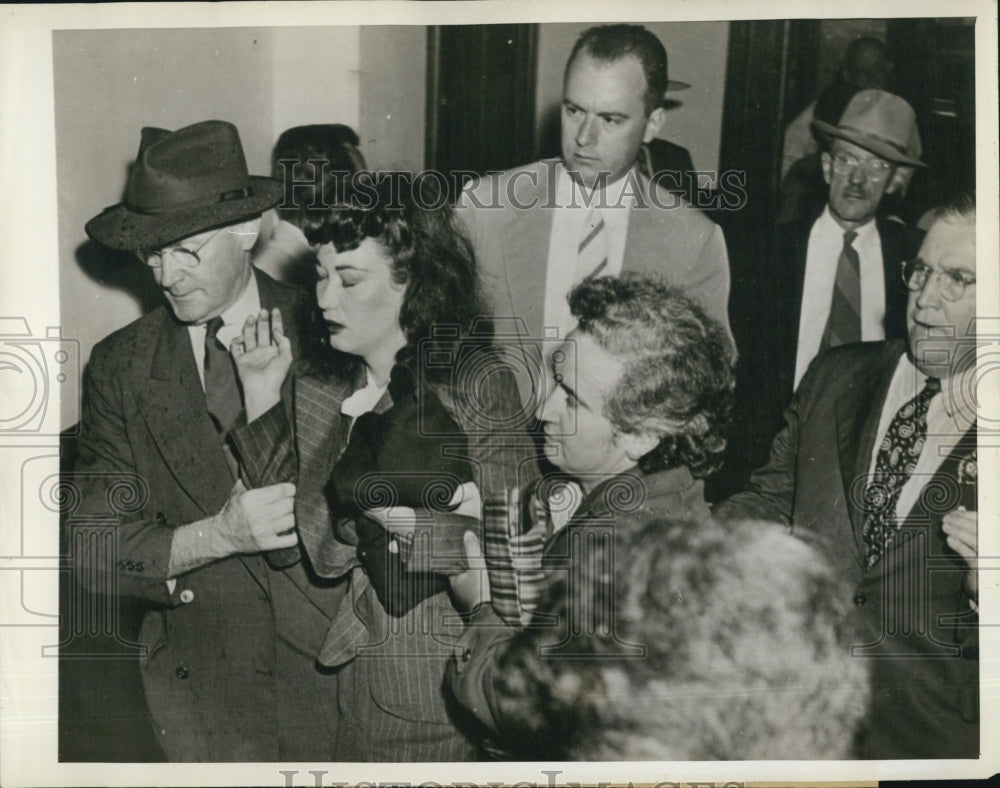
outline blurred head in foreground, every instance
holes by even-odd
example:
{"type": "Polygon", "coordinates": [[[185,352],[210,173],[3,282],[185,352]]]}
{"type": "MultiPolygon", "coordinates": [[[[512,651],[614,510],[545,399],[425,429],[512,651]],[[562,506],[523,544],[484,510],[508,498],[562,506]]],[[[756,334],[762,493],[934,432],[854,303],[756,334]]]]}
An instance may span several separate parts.
{"type": "Polygon", "coordinates": [[[503,716],[519,734],[504,745],[517,757],[574,760],[836,759],[852,757],[855,728],[866,712],[870,690],[866,663],[850,656],[851,635],[844,623],[843,594],[836,590],[839,581],[814,549],[779,525],[748,521],[726,524],[657,520],[612,546],[597,547],[578,573],[555,583],[538,611],[567,617],[576,603],[586,635],[574,639],[572,651],[556,643],[562,628],[529,629],[520,634],[501,660],[496,689],[503,716]]]}

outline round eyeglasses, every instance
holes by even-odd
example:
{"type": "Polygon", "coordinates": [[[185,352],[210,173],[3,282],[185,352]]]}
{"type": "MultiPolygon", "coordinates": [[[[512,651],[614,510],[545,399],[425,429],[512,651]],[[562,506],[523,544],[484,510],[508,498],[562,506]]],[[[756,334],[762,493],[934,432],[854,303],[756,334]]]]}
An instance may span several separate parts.
{"type": "Polygon", "coordinates": [[[213,233],[195,249],[191,249],[181,246],[170,246],[152,250],[136,250],[135,255],[142,262],[151,268],[157,269],[162,267],[163,259],[166,255],[171,255],[180,266],[187,268],[197,268],[201,262],[199,254],[214,238],[223,232],[227,228],[221,228],[213,233]]]}
{"type": "Polygon", "coordinates": [[[944,299],[952,302],[960,300],[965,294],[967,287],[975,285],[976,281],[975,276],[959,271],[951,271],[933,268],[921,260],[902,261],[901,268],[903,282],[909,290],[916,292],[921,291],[933,274],[938,278],[940,285],[940,292],[944,299]]]}
{"type": "Polygon", "coordinates": [[[852,174],[859,165],[867,177],[874,179],[880,179],[888,175],[892,168],[890,162],[878,157],[873,157],[865,159],[859,159],[850,153],[839,152],[832,157],[833,171],[840,175],[852,174]]]}

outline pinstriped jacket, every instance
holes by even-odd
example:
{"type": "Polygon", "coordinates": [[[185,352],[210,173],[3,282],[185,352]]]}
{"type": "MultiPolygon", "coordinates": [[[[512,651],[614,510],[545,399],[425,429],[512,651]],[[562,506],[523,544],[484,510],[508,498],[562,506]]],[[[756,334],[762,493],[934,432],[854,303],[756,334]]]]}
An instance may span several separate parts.
{"type": "MultiPolygon", "coordinates": [[[[249,481],[256,487],[287,480],[297,483],[295,511],[301,551],[321,577],[350,576],[349,593],[336,615],[317,659],[323,664],[337,666],[364,655],[374,656],[371,692],[380,706],[406,719],[446,722],[441,686],[445,665],[462,626],[445,627],[444,617],[457,615],[445,591],[427,598],[401,618],[390,617],[380,605],[357,556],[353,525],[331,510],[327,490],[330,475],[347,442],[350,420],[341,414],[341,405],[361,382],[302,375],[295,378],[292,403],[281,403],[233,435],[249,481]]],[[[484,541],[497,608],[509,611],[506,620],[516,625],[518,616],[505,503],[507,492],[537,476],[534,446],[525,433],[516,429],[485,431],[484,424],[514,423],[521,408],[514,376],[504,367],[491,366],[502,373],[486,375],[474,392],[456,391],[452,385],[431,384],[431,390],[466,435],[474,479],[483,497],[485,514],[484,541]]],[[[432,542],[428,549],[406,557],[423,565],[437,554],[452,554],[456,547],[432,542]]],[[[393,406],[387,390],[374,410],[381,413],[393,406]]],[[[288,555],[276,557],[287,563],[288,555]]]]}

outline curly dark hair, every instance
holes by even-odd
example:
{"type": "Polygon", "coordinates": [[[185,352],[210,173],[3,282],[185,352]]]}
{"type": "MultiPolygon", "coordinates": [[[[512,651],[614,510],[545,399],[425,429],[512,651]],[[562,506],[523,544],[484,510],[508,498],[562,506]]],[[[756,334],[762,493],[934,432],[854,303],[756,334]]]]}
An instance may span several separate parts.
{"type": "Polygon", "coordinates": [[[620,432],[631,433],[650,428],[663,434],[658,446],[638,460],[644,473],[686,465],[695,477],[702,478],[720,468],[732,406],[735,355],[722,327],[680,290],[650,276],[628,275],[621,278],[602,277],[584,282],[573,289],[569,296],[570,308],[580,331],[586,332],[603,348],[624,362],[624,370],[605,407],[605,415],[620,432]]]}
{"type": "Polygon", "coordinates": [[[400,358],[411,357],[421,339],[448,347],[460,344],[474,332],[476,343],[487,344],[492,337],[492,328],[472,245],[448,203],[439,181],[403,172],[359,173],[348,182],[340,203],[321,214],[310,214],[302,230],[311,244],[332,244],[340,252],[356,249],[365,239],[374,239],[391,259],[391,273],[395,282],[406,286],[398,322],[408,340],[400,358]]]}
{"type": "Polygon", "coordinates": [[[597,60],[612,63],[632,54],[640,61],[646,80],[646,89],[644,95],[644,109],[647,116],[662,105],[668,82],[668,59],[666,50],[661,42],[651,31],[640,25],[618,24],[592,27],[583,32],[578,38],[567,62],[564,77],[568,75],[570,67],[581,50],[597,60]]]}
{"type": "Polygon", "coordinates": [[[499,654],[491,683],[501,746],[516,760],[679,760],[849,758],[869,700],[868,664],[852,658],[849,645],[856,633],[847,618],[851,587],[811,546],[780,525],[747,520],[721,524],[711,520],[657,519],[614,533],[613,539],[594,538],[603,526],[586,528],[587,557],[556,576],[537,612],[560,622],[577,622],[574,631],[537,622],[517,635],[499,654]]]}

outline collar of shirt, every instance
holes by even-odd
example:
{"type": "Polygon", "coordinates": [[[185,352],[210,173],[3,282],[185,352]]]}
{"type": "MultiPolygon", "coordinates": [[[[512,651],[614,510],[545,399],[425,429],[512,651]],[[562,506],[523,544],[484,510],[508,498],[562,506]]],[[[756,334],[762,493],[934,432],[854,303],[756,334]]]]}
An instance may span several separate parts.
{"type": "MultiPolygon", "coordinates": [[[[257,314],[261,308],[259,293],[256,278],[251,272],[248,284],[235,302],[222,313],[223,325],[219,330],[217,336],[223,347],[228,348],[232,341],[242,332],[243,324],[249,316],[257,314]]],[[[204,364],[207,323],[195,325],[188,325],[188,331],[201,381],[204,388],[204,364]]]]}
{"type": "MultiPolygon", "coordinates": [[[[843,237],[846,231],[835,220],[827,204],[814,226],[813,232],[818,234],[823,243],[839,250],[843,244],[843,237]]],[[[857,236],[851,244],[863,260],[865,252],[880,244],[876,223],[873,217],[866,224],[853,229],[857,236]]]]}
{"type": "MultiPolygon", "coordinates": [[[[930,400],[927,413],[927,434],[922,450],[912,473],[900,491],[894,515],[905,516],[914,507],[925,484],[938,470],[944,461],[976,420],[971,387],[975,384],[975,369],[971,368],[941,382],[942,390],[930,400]]],[[[924,387],[928,377],[913,364],[908,355],[904,353],[896,366],[881,412],[877,436],[869,462],[869,474],[874,472],[882,440],[898,410],[924,387]]]]}
{"type": "Polygon", "coordinates": [[[382,386],[377,385],[366,367],[365,372],[365,386],[357,389],[342,402],[341,409],[342,414],[352,418],[356,418],[365,413],[373,411],[385,393],[388,387],[388,383],[382,386]]]}
{"type": "Polygon", "coordinates": [[[603,191],[590,190],[574,178],[560,161],[556,166],[556,206],[570,208],[579,208],[589,213],[590,207],[596,205],[603,215],[614,214],[616,208],[630,208],[635,204],[634,192],[640,183],[638,169],[634,166],[622,177],[615,181],[607,184],[603,191]],[[626,187],[630,185],[631,189],[626,193],[626,187]]]}
{"type": "Polygon", "coordinates": [[[958,374],[942,381],[942,394],[939,398],[943,412],[951,422],[957,433],[962,434],[968,430],[976,421],[975,397],[976,379],[976,366],[973,365],[958,374]]]}
{"type": "MultiPolygon", "coordinates": [[[[802,298],[799,311],[799,326],[796,356],[794,386],[797,387],[810,363],[819,351],[830,312],[839,259],[843,246],[845,230],[836,222],[827,206],[811,228],[808,241],[803,280],[802,298]]],[[[864,342],[885,340],[885,276],[880,239],[875,220],[855,229],[857,236],[851,245],[859,257],[861,297],[861,338],[864,342]]]]}
{"type": "Polygon", "coordinates": [[[579,243],[592,206],[596,205],[604,221],[608,258],[608,263],[602,275],[618,276],[622,270],[631,207],[635,204],[635,191],[641,184],[637,169],[633,168],[625,176],[610,184],[601,192],[589,192],[573,178],[562,164],[556,164],[555,202],[559,209],[554,211],[548,246],[543,314],[544,326],[557,328],[560,336],[565,336],[575,325],[565,298],[573,284],[579,243]]]}

